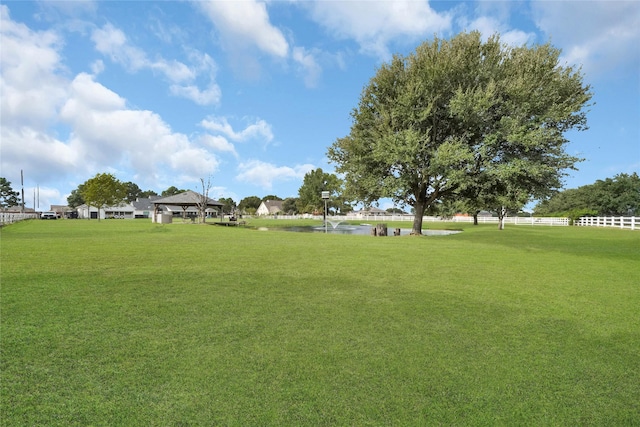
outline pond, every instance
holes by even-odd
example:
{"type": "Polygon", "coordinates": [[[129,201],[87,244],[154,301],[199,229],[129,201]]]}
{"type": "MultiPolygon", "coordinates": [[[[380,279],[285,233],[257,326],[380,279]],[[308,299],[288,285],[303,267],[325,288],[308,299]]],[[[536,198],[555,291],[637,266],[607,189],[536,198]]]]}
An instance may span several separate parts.
{"type": "MultiPolygon", "coordinates": [[[[356,225],[344,224],[333,225],[328,224],[326,228],[326,232],[330,234],[368,235],[370,235],[372,226],[367,224],[356,225]]],[[[277,228],[277,230],[289,231],[293,232],[324,233],[325,231],[325,226],[320,225],[318,226],[300,226],[277,228]]],[[[456,234],[462,232],[459,230],[439,230],[423,229],[421,234],[428,236],[439,236],[456,234]]],[[[411,230],[410,228],[400,228],[401,236],[410,234],[411,230]]],[[[395,228],[391,227],[388,230],[388,234],[392,237],[395,228]]],[[[269,229],[264,227],[260,227],[259,230],[269,231],[269,229]]]]}

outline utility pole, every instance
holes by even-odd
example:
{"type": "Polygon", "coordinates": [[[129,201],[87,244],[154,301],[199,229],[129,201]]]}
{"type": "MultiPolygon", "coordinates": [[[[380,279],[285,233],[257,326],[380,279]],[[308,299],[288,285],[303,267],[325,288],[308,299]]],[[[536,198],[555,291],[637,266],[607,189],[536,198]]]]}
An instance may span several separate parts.
{"type": "Polygon", "coordinates": [[[21,168],[21,213],[24,214],[25,203],[24,200],[24,184],[23,175],[23,171],[21,168]]]}

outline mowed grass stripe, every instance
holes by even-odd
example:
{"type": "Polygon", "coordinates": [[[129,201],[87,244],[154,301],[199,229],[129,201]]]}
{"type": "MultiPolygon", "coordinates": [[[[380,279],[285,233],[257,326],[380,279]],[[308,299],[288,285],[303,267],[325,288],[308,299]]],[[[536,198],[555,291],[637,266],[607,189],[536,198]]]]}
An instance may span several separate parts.
{"type": "MultiPolygon", "coordinates": [[[[374,238],[369,236],[325,235],[184,224],[157,225],[142,221],[74,221],[26,222],[2,228],[1,344],[3,425],[413,425],[436,424],[492,425],[535,424],[631,425],[640,423],[640,292],[638,288],[640,233],[611,229],[513,226],[500,232],[493,226],[462,226],[466,231],[455,236],[374,238]]],[[[279,226],[284,221],[253,221],[251,225],[279,226]]],[[[439,226],[460,229],[460,223],[439,226]]]]}

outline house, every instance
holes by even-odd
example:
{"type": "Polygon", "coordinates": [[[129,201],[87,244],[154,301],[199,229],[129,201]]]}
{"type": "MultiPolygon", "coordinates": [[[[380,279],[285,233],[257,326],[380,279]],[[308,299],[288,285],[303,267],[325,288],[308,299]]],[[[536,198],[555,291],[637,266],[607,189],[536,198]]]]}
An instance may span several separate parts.
{"type": "Polygon", "coordinates": [[[127,219],[134,218],[134,207],[129,203],[124,203],[117,206],[109,206],[99,209],[97,207],[84,204],[77,207],[78,217],[80,219],[105,219],[109,218],[120,219],[127,219]]]}
{"type": "MultiPolygon", "coordinates": [[[[99,210],[95,207],[84,204],[76,208],[78,216],[76,217],[83,219],[103,219],[112,218],[119,219],[150,218],[154,219],[154,212],[177,217],[183,217],[194,218],[198,216],[199,212],[197,207],[201,196],[191,190],[175,195],[166,197],[156,196],[151,196],[147,198],[139,198],[132,202],[128,203],[123,203],[117,206],[108,206],[99,210]]],[[[213,199],[207,198],[207,207],[206,212],[208,216],[213,217],[217,216],[217,209],[221,209],[223,204],[213,199]]]]}
{"type": "Polygon", "coordinates": [[[151,196],[147,198],[138,198],[130,204],[133,206],[134,210],[133,214],[135,218],[150,218],[153,214],[154,208],[153,201],[161,198],[161,196],[151,196]]]}
{"type": "Polygon", "coordinates": [[[371,216],[380,216],[389,215],[389,213],[384,210],[378,208],[372,207],[368,207],[370,208],[363,209],[359,211],[356,211],[348,213],[347,216],[354,216],[360,218],[371,216]]]}
{"type": "Polygon", "coordinates": [[[16,205],[5,208],[1,212],[15,214],[19,213],[40,214],[33,208],[23,207],[20,205],[16,205]]]}
{"type": "Polygon", "coordinates": [[[55,212],[58,218],[63,218],[68,214],[66,213],[72,210],[68,207],[69,206],[64,205],[50,205],[50,211],[55,212]]]}
{"type": "Polygon", "coordinates": [[[256,215],[274,215],[279,213],[283,211],[283,201],[279,200],[267,200],[262,202],[256,211],[256,215]]]}

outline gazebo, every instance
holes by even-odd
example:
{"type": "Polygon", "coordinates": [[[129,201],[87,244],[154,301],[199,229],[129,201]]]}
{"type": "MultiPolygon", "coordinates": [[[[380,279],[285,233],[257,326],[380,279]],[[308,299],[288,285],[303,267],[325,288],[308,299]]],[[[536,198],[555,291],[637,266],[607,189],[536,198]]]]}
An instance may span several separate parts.
{"type": "MultiPolygon", "coordinates": [[[[154,206],[154,214],[151,222],[158,222],[157,215],[162,212],[161,206],[178,206],[182,208],[183,212],[183,218],[185,218],[187,209],[192,206],[199,207],[204,204],[203,195],[190,190],[174,195],[154,200],[152,202],[154,206]]],[[[202,208],[206,210],[209,207],[222,207],[223,203],[207,197],[206,200],[206,205],[202,208]]]]}

